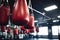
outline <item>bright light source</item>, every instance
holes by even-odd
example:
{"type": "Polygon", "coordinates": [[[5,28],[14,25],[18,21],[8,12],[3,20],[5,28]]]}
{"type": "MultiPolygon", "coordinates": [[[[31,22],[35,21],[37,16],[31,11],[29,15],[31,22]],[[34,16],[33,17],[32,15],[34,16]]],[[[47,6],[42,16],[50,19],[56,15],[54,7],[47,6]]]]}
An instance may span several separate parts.
{"type": "Polygon", "coordinates": [[[58,31],[60,34],[60,25],[58,28],[59,31],[58,31]]]}
{"type": "Polygon", "coordinates": [[[36,19],[34,22],[38,22],[36,19]]]}
{"type": "Polygon", "coordinates": [[[59,22],[59,20],[53,20],[53,22],[59,22]]]}
{"type": "Polygon", "coordinates": [[[60,14],[59,16],[56,17],[60,18],[60,14]]]}
{"type": "Polygon", "coordinates": [[[38,35],[48,35],[48,27],[44,27],[46,26],[42,27],[39,27],[39,30],[38,35]]]}
{"type": "Polygon", "coordinates": [[[49,6],[45,8],[44,9],[44,10],[49,11],[59,8],[55,5],[51,5],[53,6],[49,6]]]}
{"type": "Polygon", "coordinates": [[[58,35],[58,26],[52,26],[52,35],[58,35]]]}

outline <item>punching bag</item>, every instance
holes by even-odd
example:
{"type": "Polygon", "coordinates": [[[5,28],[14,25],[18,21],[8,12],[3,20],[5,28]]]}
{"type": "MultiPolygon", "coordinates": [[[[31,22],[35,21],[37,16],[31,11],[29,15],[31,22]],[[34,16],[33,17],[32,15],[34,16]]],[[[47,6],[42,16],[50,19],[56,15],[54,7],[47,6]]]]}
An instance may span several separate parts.
{"type": "Polygon", "coordinates": [[[8,3],[4,3],[1,7],[0,5],[0,25],[7,25],[8,23],[9,16],[10,8],[7,4],[8,3]]]}
{"type": "Polygon", "coordinates": [[[4,32],[5,32],[6,28],[6,26],[1,26],[1,31],[4,32]]]}
{"type": "Polygon", "coordinates": [[[14,35],[18,35],[18,29],[16,28],[15,27],[13,33],[14,31],[14,35]]]}
{"type": "Polygon", "coordinates": [[[7,33],[10,33],[11,32],[11,28],[9,26],[7,29],[7,33]]]}
{"type": "Polygon", "coordinates": [[[26,34],[29,34],[30,32],[29,28],[28,30],[27,28],[25,31],[26,34]]]}
{"type": "Polygon", "coordinates": [[[12,13],[12,20],[13,24],[18,25],[24,25],[28,23],[29,21],[29,12],[26,0],[17,0],[17,1],[14,6],[15,6],[12,13]]]}
{"type": "Polygon", "coordinates": [[[23,26],[21,26],[20,29],[24,31],[25,31],[25,27],[23,26]]]}
{"type": "Polygon", "coordinates": [[[30,33],[33,33],[34,32],[34,28],[32,29],[30,29],[30,33]]]}
{"type": "Polygon", "coordinates": [[[29,21],[30,22],[26,25],[28,25],[28,29],[33,29],[34,27],[34,16],[30,16],[29,21]]]}
{"type": "Polygon", "coordinates": [[[28,22],[27,27],[24,28],[27,29],[28,29],[30,33],[34,32],[34,16],[32,14],[29,18],[29,24],[28,22]]]}
{"type": "Polygon", "coordinates": [[[39,27],[36,27],[36,32],[39,32],[39,27]]]}
{"type": "Polygon", "coordinates": [[[25,29],[25,33],[30,34],[28,33],[33,33],[34,31],[34,29],[25,29]]]}

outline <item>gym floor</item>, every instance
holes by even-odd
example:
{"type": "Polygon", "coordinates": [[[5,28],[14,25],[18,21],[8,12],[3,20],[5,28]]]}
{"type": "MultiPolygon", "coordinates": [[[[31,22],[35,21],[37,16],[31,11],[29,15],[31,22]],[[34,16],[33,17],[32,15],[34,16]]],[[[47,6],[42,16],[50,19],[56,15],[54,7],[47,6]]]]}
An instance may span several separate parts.
{"type": "MultiPolygon", "coordinates": [[[[27,39],[21,39],[22,40],[60,40],[58,39],[53,39],[41,38],[29,38],[27,39]]],[[[20,39],[19,39],[19,40],[20,40],[20,39]]]]}

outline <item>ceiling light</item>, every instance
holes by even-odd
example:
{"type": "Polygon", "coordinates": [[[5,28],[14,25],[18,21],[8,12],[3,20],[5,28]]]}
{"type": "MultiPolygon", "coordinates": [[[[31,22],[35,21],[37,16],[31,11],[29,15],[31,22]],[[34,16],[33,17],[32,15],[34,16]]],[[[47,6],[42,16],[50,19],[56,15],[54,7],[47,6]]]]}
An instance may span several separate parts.
{"type": "Polygon", "coordinates": [[[53,22],[59,22],[59,20],[53,20],[53,22]]]}
{"type": "Polygon", "coordinates": [[[56,17],[60,18],[60,14],[59,16],[56,17]]]}
{"type": "Polygon", "coordinates": [[[49,11],[59,8],[55,5],[51,5],[53,6],[49,6],[43,9],[46,11],[49,11]]]}
{"type": "Polygon", "coordinates": [[[36,19],[34,22],[38,22],[36,19]]]}

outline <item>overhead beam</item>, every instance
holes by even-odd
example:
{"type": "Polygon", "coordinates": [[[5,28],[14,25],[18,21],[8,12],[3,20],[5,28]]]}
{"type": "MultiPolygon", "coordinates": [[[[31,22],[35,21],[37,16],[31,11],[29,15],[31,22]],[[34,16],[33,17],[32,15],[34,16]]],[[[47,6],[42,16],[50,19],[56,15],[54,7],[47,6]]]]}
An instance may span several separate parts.
{"type": "Polygon", "coordinates": [[[41,12],[29,6],[28,7],[28,8],[44,16],[50,19],[51,19],[51,18],[45,15],[41,12]]]}

